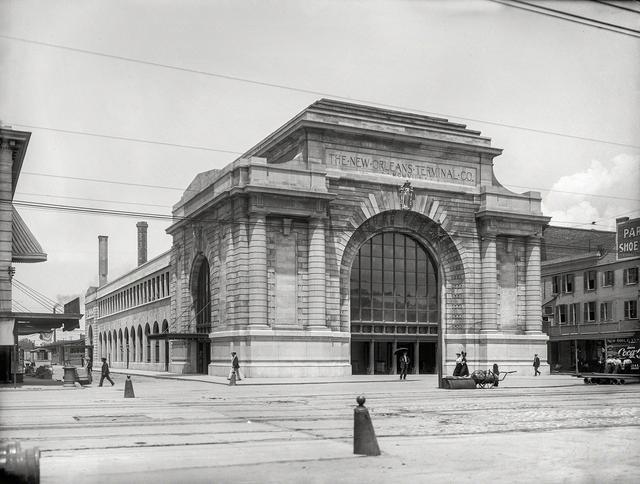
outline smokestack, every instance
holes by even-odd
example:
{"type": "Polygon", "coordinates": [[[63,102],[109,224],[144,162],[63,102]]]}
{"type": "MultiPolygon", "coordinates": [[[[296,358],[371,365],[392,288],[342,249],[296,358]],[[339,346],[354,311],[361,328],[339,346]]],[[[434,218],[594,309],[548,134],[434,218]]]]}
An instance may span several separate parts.
{"type": "Polygon", "coordinates": [[[138,254],[138,266],[144,264],[147,260],[147,229],[148,225],[145,221],[141,221],[136,224],[138,230],[137,234],[138,254]]]}
{"type": "Polygon", "coordinates": [[[98,235],[99,245],[99,288],[107,283],[108,271],[108,236],[98,235]]]}

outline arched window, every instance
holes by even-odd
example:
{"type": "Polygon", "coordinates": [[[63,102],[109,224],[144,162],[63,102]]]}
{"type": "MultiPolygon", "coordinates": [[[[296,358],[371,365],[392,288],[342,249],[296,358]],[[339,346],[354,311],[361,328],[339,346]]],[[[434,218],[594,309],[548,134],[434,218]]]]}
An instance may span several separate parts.
{"type": "Polygon", "coordinates": [[[146,323],[145,328],[145,336],[146,356],[146,362],[151,362],[151,342],[149,338],[150,331],[150,327],[148,323],[146,323]]]}
{"type": "Polygon", "coordinates": [[[130,361],[136,362],[136,340],[135,329],[132,327],[130,331],[130,361]]]}
{"type": "Polygon", "coordinates": [[[119,351],[119,359],[120,361],[124,361],[124,346],[122,329],[119,329],[118,333],[119,351]]]}
{"type": "Polygon", "coordinates": [[[142,328],[139,324],[137,331],[138,352],[137,350],[138,357],[138,361],[142,362],[143,360],[143,337],[142,328]]]}
{"type": "MultiPolygon", "coordinates": [[[[158,337],[156,340],[155,338],[155,358],[154,362],[156,363],[160,362],[160,341],[158,337]]],[[[157,334],[159,333],[159,329],[157,321],[153,323],[153,334],[157,334]]]]}
{"type": "Polygon", "coordinates": [[[384,233],[376,235],[364,243],[354,261],[351,272],[351,321],[364,322],[437,323],[439,319],[438,291],[436,265],[426,250],[412,238],[402,233],[384,233]]]}
{"type": "Polygon", "coordinates": [[[197,273],[194,295],[195,299],[196,323],[196,333],[209,333],[211,330],[211,312],[210,281],[209,272],[210,268],[207,259],[202,256],[197,273]]]}

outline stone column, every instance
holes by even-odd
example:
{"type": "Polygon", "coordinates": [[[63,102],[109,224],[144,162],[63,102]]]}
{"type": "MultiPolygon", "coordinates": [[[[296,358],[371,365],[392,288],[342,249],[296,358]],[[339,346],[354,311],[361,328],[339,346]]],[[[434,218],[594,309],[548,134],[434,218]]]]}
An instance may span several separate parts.
{"type": "Polygon", "coordinates": [[[326,254],[324,220],[320,219],[311,219],[309,223],[309,229],[310,233],[308,263],[309,263],[308,274],[308,306],[309,310],[308,323],[308,328],[326,328],[326,264],[325,260],[326,254]]]}
{"type": "Polygon", "coordinates": [[[267,326],[267,311],[268,307],[267,290],[267,258],[266,235],[266,215],[258,213],[249,215],[249,291],[250,295],[249,316],[249,322],[250,326],[267,326]]]}
{"type": "Polygon", "coordinates": [[[5,312],[12,312],[12,301],[11,278],[9,272],[12,261],[12,230],[13,220],[12,197],[12,152],[9,144],[9,140],[4,140],[0,139],[0,252],[0,311],[5,312]]]}
{"type": "Polygon", "coordinates": [[[496,248],[496,235],[485,235],[482,240],[481,266],[482,270],[482,275],[481,279],[482,285],[482,319],[481,332],[497,332],[497,271],[496,248]]]}
{"type": "Polygon", "coordinates": [[[370,340],[369,345],[369,363],[368,374],[374,375],[375,371],[375,357],[374,353],[375,349],[375,345],[373,340],[370,340]]]}
{"type": "Polygon", "coordinates": [[[419,364],[420,358],[419,345],[419,341],[414,342],[414,355],[413,370],[412,374],[419,374],[419,364]]]}
{"type": "Polygon", "coordinates": [[[392,374],[395,375],[397,374],[397,358],[396,351],[398,346],[397,341],[398,340],[394,340],[392,346],[393,359],[392,360],[392,374]]]}
{"type": "Polygon", "coordinates": [[[540,249],[540,237],[532,236],[526,238],[526,278],[525,301],[525,333],[540,333],[542,329],[541,310],[541,272],[540,249]]]}

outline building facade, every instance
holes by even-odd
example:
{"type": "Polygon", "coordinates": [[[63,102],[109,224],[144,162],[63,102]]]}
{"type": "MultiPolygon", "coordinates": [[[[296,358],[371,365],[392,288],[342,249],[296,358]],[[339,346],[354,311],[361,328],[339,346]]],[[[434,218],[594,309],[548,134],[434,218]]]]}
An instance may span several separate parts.
{"type": "Polygon", "coordinates": [[[106,358],[111,367],[116,368],[156,371],[169,371],[170,351],[167,340],[158,339],[160,333],[168,331],[168,322],[170,315],[171,300],[170,253],[166,252],[147,262],[146,257],[146,223],[141,221],[138,225],[138,266],[128,273],[112,281],[108,281],[108,236],[99,236],[99,286],[88,288],[85,298],[85,326],[90,349],[88,357],[92,358],[94,367],[98,367],[102,357],[106,358]]]}
{"type": "Polygon", "coordinates": [[[548,358],[551,369],[557,371],[603,371],[605,360],[619,354],[621,349],[626,355],[628,347],[634,349],[634,370],[639,372],[637,355],[640,344],[640,323],[638,317],[638,306],[640,291],[638,277],[640,257],[629,257],[619,258],[616,249],[616,233],[567,228],[551,227],[545,231],[545,241],[551,248],[555,248],[554,257],[542,262],[543,308],[545,329],[549,336],[548,358]]]}
{"type": "Polygon", "coordinates": [[[79,311],[60,313],[39,313],[13,310],[13,293],[12,286],[14,275],[19,272],[13,264],[46,262],[47,256],[40,244],[31,232],[14,205],[13,200],[21,170],[27,151],[31,133],[0,127],[0,383],[21,381],[24,369],[24,361],[19,360],[22,353],[18,351],[18,337],[61,328],[68,331],[78,327],[82,316],[79,311]]]}
{"type": "Polygon", "coordinates": [[[536,352],[546,361],[547,336],[541,330],[540,256],[542,231],[549,219],[542,215],[539,192],[516,194],[501,186],[493,172],[494,158],[502,153],[478,132],[443,119],[321,99],[223,169],[199,173],[173,209],[174,222],[167,231],[174,238],[169,261],[170,287],[169,329],[160,336],[171,343],[170,371],[226,375],[231,351],[237,352],[247,376],[312,376],[396,372],[396,350],[406,347],[415,373],[452,372],[456,350],[466,350],[471,367],[486,368],[497,362],[502,369],[528,369],[536,352]]]}

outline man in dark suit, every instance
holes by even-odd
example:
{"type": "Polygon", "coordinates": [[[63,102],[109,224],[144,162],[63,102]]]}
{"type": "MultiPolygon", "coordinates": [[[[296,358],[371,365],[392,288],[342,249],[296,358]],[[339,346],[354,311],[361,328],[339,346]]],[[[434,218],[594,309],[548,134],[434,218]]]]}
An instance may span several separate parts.
{"type": "Polygon", "coordinates": [[[406,351],[405,351],[401,353],[400,360],[400,380],[406,380],[406,377],[409,367],[410,360],[408,356],[406,351]]]}
{"type": "Polygon", "coordinates": [[[102,361],[103,361],[101,371],[101,377],[99,385],[101,387],[103,386],[103,382],[105,378],[112,384],[113,387],[114,383],[113,381],[110,377],[110,373],[106,358],[104,357],[103,356],[102,361]]]}
{"type": "Polygon", "coordinates": [[[537,354],[536,355],[535,353],[533,362],[534,372],[535,370],[534,376],[537,376],[541,374],[538,369],[540,365],[540,360],[537,354]]]}

